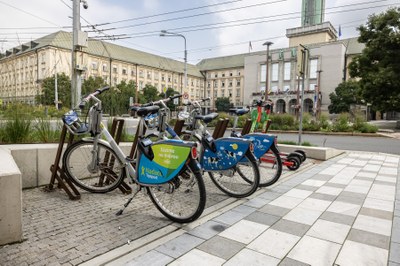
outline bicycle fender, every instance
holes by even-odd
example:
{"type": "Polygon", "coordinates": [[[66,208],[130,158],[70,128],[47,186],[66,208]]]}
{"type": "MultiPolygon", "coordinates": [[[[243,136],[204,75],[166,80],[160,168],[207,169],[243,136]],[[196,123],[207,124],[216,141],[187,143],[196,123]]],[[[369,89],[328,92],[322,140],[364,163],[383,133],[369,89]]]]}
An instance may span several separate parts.
{"type": "Polygon", "coordinates": [[[250,141],[240,138],[221,138],[214,141],[215,147],[215,152],[206,146],[204,152],[202,155],[201,160],[201,164],[204,170],[208,171],[219,170],[225,170],[231,168],[237,164],[245,155],[249,148],[250,141]]]}
{"type": "Polygon", "coordinates": [[[276,136],[267,134],[259,133],[251,133],[246,135],[242,137],[249,140],[253,142],[254,148],[254,152],[253,152],[256,158],[258,159],[268,151],[274,143],[276,136]]]}
{"type": "Polygon", "coordinates": [[[162,184],[167,182],[176,177],[182,169],[189,157],[193,145],[177,141],[168,140],[156,143],[151,146],[154,156],[152,160],[142,153],[140,152],[137,170],[138,172],[138,179],[140,183],[147,184],[162,184]]]}

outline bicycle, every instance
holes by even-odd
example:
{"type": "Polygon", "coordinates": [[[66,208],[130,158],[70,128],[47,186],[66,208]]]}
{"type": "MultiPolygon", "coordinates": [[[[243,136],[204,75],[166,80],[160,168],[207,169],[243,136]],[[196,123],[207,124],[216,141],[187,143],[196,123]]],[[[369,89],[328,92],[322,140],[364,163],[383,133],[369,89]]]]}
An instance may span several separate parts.
{"type": "Polygon", "coordinates": [[[189,101],[186,105],[194,107],[189,116],[190,123],[187,130],[182,131],[180,137],[185,140],[197,141],[200,157],[200,163],[203,170],[207,172],[215,185],[222,191],[228,195],[233,197],[240,198],[249,196],[257,190],[260,180],[260,175],[256,159],[253,153],[254,149],[253,143],[247,139],[233,137],[214,139],[210,133],[206,130],[206,125],[218,116],[217,112],[206,115],[201,115],[201,107],[200,103],[210,99],[209,98],[198,101],[189,101]]]}
{"type": "Polygon", "coordinates": [[[102,122],[102,102],[96,96],[109,89],[109,87],[104,87],[88,95],[79,103],[78,108],[82,109],[91,99],[95,102],[90,108],[84,122],[80,120],[75,108],[63,116],[63,120],[70,133],[79,135],[90,132],[91,137],[82,139],[68,146],[63,156],[63,165],[66,176],[79,187],[88,191],[96,193],[107,193],[120,185],[125,176],[129,176],[136,188],[133,194],[116,215],[121,215],[137,193],[145,188],[153,203],[162,214],[173,221],[181,223],[191,222],[199,217],[205,208],[206,194],[205,187],[197,160],[196,143],[173,140],[164,140],[154,143],[144,136],[144,117],[158,112],[159,106],[133,107],[140,119],[137,127],[138,141],[136,158],[128,158],[117,144],[102,122]]]}

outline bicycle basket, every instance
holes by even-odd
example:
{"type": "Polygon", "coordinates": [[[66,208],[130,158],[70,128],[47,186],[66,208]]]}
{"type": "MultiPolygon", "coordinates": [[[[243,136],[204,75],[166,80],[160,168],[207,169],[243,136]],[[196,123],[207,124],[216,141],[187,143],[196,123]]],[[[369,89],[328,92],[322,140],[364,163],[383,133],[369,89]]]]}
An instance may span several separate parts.
{"type": "Polygon", "coordinates": [[[70,111],[64,114],[62,118],[64,125],[65,125],[69,132],[75,135],[79,135],[87,133],[89,130],[87,123],[81,121],[76,111],[72,110],[70,110],[70,111]]]}

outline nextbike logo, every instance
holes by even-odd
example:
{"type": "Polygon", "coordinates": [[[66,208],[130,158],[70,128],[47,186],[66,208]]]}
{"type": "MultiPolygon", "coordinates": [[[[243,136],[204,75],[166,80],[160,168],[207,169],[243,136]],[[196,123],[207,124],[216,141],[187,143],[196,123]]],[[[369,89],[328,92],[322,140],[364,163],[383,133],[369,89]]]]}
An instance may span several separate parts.
{"type": "Polygon", "coordinates": [[[147,178],[154,179],[159,179],[157,178],[162,177],[162,173],[160,171],[152,169],[150,169],[146,167],[142,166],[141,169],[141,175],[145,175],[147,178]]]}

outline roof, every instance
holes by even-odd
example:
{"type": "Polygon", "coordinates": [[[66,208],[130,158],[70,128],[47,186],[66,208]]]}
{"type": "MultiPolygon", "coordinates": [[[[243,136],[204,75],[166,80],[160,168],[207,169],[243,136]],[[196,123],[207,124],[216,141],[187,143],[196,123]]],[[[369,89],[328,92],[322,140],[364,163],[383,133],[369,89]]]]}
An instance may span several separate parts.
{"type": "Polygon", "coordinates": [[[239,55],[234,55],[221,57],[211,58],[201,60],[197,65],[198,68],[203,71],[208,70],[210,70],[232,68],[244,67],[244,58],[250,54],[237,54],[239,55]]]}
{"type": "MultiPolygon", "coordinates": [[[[89,39],[87,48],[83,48],[83,51],[94,56],[108,57],[109,58],[122,61],[129,63],[151,67],[164,70],[184,73],[184,63],[179,61],[129,48],[103,41],[89,39]]],[[[52,46],[65,49],[72,49],[72,33],[61,31],[56,32],[40,38],[30,43],[24,44],[17,48],[14,48],[14,54],[20,54],[48,46],[52,46]]],[[[187,71],[188,75],[202,77],[202,76],[199,70],[195,65],[187,64],[187,71]]]]}
{"type": "Polygon", "coordinates": [[[365,44],[358,42],[358,37],[353,37],[355,38],[351,38],[342,40],[343,43],[347,46],[347,50],[346,54],[350,55],[361,54],[363,49],[365,48],[365,44]]]}

